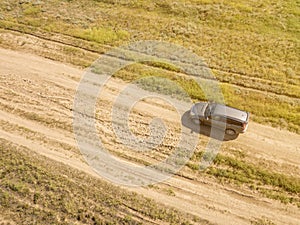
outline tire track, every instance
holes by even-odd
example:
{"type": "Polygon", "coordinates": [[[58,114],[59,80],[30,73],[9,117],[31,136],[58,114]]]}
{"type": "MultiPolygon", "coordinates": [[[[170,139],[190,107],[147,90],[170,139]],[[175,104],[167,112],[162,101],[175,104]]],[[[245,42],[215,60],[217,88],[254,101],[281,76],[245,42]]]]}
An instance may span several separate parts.
{"type": "MultiPolygon", "coordinates": [[[[0,64],[0,75],[6,78],[1,80],[1,87],[12,88],[23,111],[0,109],[0,119],[10,123],[20,125],[55,141],[76,146],[76,141],[73,136],[72,129],[62,128],[56,128],[49,124],[25,118],[24,113],[33,112],[40,114],[47,112],[44,116],[45,119],[67,115],[59,119],[71,126],[72,122],[72,113],[68,108],[60,106],[56,100],[48,96],[54,96],[67,99],[68,104],[72,103],[77,83],[70,77],[80,78],[82,71],[66,66],[62,64],[27,54],[22,54],[11,51],[0,49],[1,57],[5,59],[0,64]],[[26,87],[27,91],[23,91],[23,78],[29,80],[33,83],[26,87]],[[30,92],[30,87],[39,89],[43,97],[37,95],[35,91],[30,92]],[[32,100],[40,103],[38,109],[32,104],[32,100]]],[[[196,176],[192,179],[183,178],[180,174],[165,182],[157,185],[159,189],[151,188],[126,188],[151,198],[160,203],[175,207],[179,210],[188,212],[218,224],[227,224],[228,220],[233,224],[248,224],[256,218],[266,217],[278,224],[295,224],[299,221],[298,208],[290,205],[284,205],[277,201],[266,199],[255,193],[243,189],[243,187],[237,190],[227,184],[219,184],[216,180],[199,174],[190,175],[188,171],[180,171],[184,175],[196,176]],[[176,196],[171,196],[161,191],[163,189],[172,189],[176,196]]],[[[249,127],[249,132],[231,143],[235,146],[242,146],[251,153],[268,158],[275,162],[289,161],[295,165],[299,165],[300,149],[296,148],[299,143],[299,136],[288,132],[253,123],[249,127]]],[[[35,141],[28,138],[20,132],[14,131],[9,132],[0,129],[0,138],[18,145],[24,146],[32,151],[86,173],[98,179],[98,175],[75,153],[54,145],[35,141]]],[[[108,124],[111,118],[108,114],[109,106],[108,102],[113,102],[114,95],[126,85],[119,80],[113,80],[103,97],[106,108],[99,112],[103,117],[104,124],[98,125],[108,132],[103,134],[106,139],[110,130],[108,124]]],[[[178,123],[176,114],[170,109],[165,109],[162,104],[155,104],[155,101],[145,101],[134,110],[141,118],[151,116],[151,109],[158,111],[172,123],[178,123]]],[[[1,105],[14,108],[6,91],[0,91],[1,105]]],[[[113,148],[117,145],[108,138],[106,143],[113,148]]],[[[175,140],[170,138],[165,147],[174,145],[175,140]]],[[[143,156],[142,159],[149,162],[151,158],[143,156]]],[[[147,124],[143,119],[142,123],[147,124]]]]}

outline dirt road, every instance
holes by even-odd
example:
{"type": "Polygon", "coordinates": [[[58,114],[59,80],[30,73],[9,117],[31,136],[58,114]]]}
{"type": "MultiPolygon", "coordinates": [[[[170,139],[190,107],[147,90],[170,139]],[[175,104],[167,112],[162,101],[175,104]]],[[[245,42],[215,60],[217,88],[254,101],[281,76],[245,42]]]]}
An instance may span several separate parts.
{"type": "MultiPolygon", "coordinates": [[[[0,138],[26,147],[50,158],[85,172],[97,179],[101,179],[85,162],[77,146],[72,129],[72,115],[73,101],[78,83],[84,72],[76,68],[29,54],[2,49],[0,49],[0,121],[1,125],[0,138]]],[[[127,188],[163,203],[191,213],[218,224],[248,224],[262,218],[277,224],[299,224],[300,218],[299,210],[296,206],[283,204],[278,201],[268,199],[246,189],[234,187],[230,185],[218,183],[215,179],[200,176],[193,180],[179,176],[175,176],[170,179],[154,187],[134,188],[127,188]]],[[[247,133],[241,135],[235,140],[224,143],[225,146],[240,150],[253,156],[253,160],[265,160],[272,163],[270,169],[292,175],[299,176],[300,168],[300,137],[296,134],[251,122],[247,133]]],[[[96,114],[101,116],[97,125],[99,132],[99,137],[108,149],[120,156],[126,155],[127,159],[136,159],[136,162],[158,160],[165,157],[168,151],[164,154],[157,152],[144,154],[135,152],[128,152],[115,138],[110,125],[110,114],[112,102],[118,92],[126,85],[122,80],[113,79],[107,86],[96,114]]],[[[162,118],[176,130],[180,124],[180,116],[170,107],[164,107],[160,101],[151,99],[141,103],[134,108],[136,117],[130,121],[134,134],[139,135],[147,134],[147,124],[157,111],[162,118]]],[[[167,149],[167,145],[175,145],[179,138],[171,130],[163,146],[167,149]]],[[[201,135],[200,140],[207,141],[208,137],[201,135]]]]}

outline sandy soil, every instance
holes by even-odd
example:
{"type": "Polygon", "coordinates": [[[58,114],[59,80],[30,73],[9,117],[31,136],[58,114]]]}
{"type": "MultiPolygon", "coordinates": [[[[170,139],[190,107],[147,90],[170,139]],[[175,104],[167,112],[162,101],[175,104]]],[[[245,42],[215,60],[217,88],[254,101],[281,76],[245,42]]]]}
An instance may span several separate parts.
{"type": "MultiPolygon", "coordinates": [[[[97,179],[101,179],[85,162],[77,146],[72,129],[72,111],[74,95],[80,79],[84,72],[79,69],[33,55],[4,49],[0,49],[0,122],[1,126],[0,137],[14,143],[21,145],[50,158],[85,172],[97,179]]],[[[300,218],[299,210],[296,206],[282,204],[278,201],[267,199],[256,193],[219,183],[215,180],[199,176],[194,180],[179,176],[173,176],[172,178],[154,187],[128,188],[162,203],[199,216],[216,224],[248,224],[260,218],[264,218],[278,224],[299,224],[300,218]],[[167,191],[172,189],[172,194],[167,191]]],[[[296,134],[251,122],[248,132],[233,140],[223,144],[241,150],[257,159],[263,159],[274,162],[279,167],[274,169],[299,176],[300,166],[300,137],[296,134]]],[[[131,158],[136,158],[140,160],[149,161],[165,156],[165,154],[152,153],[147,155],[127,151],[113,136],[113,131],[110,126],[110,118],[109,114],[115,95],[126,85],[122,81],[115,79],[108,84],[97,109],[97,114],[101,116],[97,125],[101,139],[110,150],[126,154],[131,158]]],[[[140,116],[130,122],[136,135],[143,135],[145,127],[151,117],[156,116],[155,111],[176,129],[180,124],[180,116],[170,107],[164,107],[160,101],[153,100],[143,102],[135,107],[135,113],[140,116]]],[[[164,146],[176,144],[178,137],[171,130],[164,146]]],[[[201,140],[207,141],[208,137],[200,135],[201,140]]]]}

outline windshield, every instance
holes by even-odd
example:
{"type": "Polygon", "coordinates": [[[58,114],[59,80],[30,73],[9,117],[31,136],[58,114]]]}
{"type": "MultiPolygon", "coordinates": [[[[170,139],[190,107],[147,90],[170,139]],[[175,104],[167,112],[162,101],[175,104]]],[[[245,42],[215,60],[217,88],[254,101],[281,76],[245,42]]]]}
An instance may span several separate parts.
{"type": "Polygon", "coordinates": [[[211,116],[211,115],[213,112],[216,106],[216,104],[208,104],[205,110],[204,114],[206,118],[210,116],[211,116]]]}

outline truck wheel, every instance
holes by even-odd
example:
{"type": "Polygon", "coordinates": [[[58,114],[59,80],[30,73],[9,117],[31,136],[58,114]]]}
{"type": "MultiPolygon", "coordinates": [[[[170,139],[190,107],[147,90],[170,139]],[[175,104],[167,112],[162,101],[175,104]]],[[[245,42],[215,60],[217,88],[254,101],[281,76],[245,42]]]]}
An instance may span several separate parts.
{"type": "Polygon", "coordinates": [[[226,129],[225,132],[227,135],[232,135],[230,136],[236,135],[236,134],[235,130],[231,129],[226,129]]]}
{"type": "Polygon", "coordinates": [[[201,124],[199,123],[201,123],[199,119],[192,119],[193,123],[199,125],[201,124]]]}

